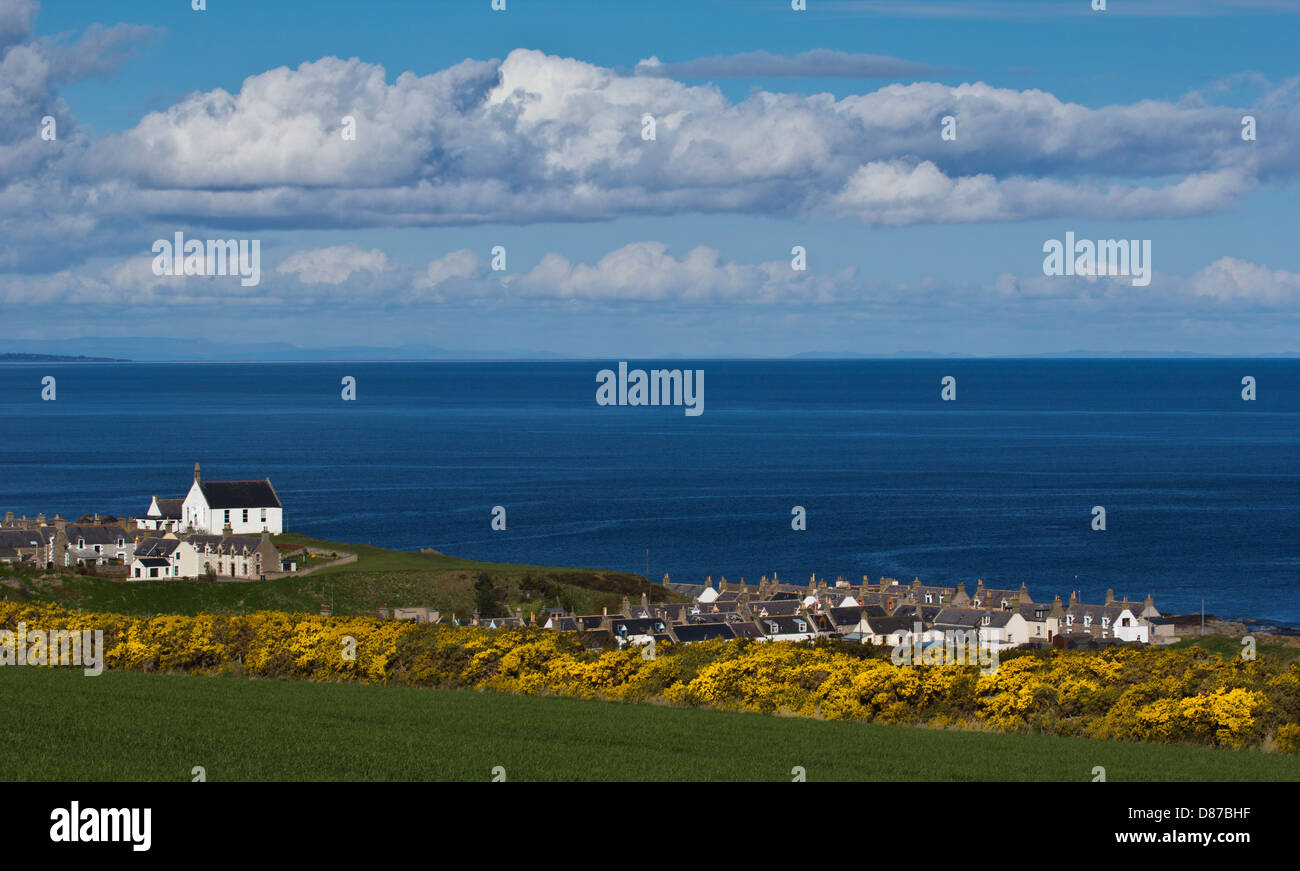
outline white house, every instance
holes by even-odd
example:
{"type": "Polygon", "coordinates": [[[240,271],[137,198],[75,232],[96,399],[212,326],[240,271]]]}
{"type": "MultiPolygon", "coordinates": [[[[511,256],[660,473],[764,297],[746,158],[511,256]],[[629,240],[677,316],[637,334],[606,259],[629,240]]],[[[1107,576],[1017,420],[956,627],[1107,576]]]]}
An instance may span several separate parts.
{"type": "Polygon", "coordinates": [[[148,510],[144,518],[137,518],[137,528],[160,531],[178,531],[181,525],[184,500],[180,498],[170,499],[160,499],[155,495],[152,499],[148,510]]]}
{"type": "Polygon", "coordinates": [[[222,534],[228,525],[233,534],[258,534],[265,530],[273,534],[283,533],[283,508],[268,478],[255,481],[201,481],[199,464],[195,463],[194,482],[182,505],[181,527],[208,534],[222,534]]]}

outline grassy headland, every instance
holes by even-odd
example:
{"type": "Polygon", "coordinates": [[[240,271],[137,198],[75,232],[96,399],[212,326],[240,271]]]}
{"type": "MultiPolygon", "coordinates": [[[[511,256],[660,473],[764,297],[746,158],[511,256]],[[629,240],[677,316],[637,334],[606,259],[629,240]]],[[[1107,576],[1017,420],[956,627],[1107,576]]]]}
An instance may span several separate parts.
{"type": "Polygon", "coordinates": [[[543,614],[548,607],[562,607],[582,613],[599,613],[605,605],[616,611],[624,596],[636,602],[644,591],[651,601],[680,601],[669,589],[632,574],[610,571],[482,562],[430,552],[397,551],[371,546],[322,541],[294,533],[274,537],[278,545],[304,545],[326,550],[358,554],[356,563],[327,566],[305,576],[253,582],[210,582],[202,580],[124,581],[65,572],[47,573],[0,565],[0,573],[19,582],[0,588],[11,600],[50,601],[81,610],[140,615],[154,614],[245,613],[264,610],[317,613],[323,603],[332,603],[335,615],[373,614],[381,607],[433,607],[447,614],[469,615],[477,605],[475,583],[484,575],[492,580],[500,608],[543,614]]]}

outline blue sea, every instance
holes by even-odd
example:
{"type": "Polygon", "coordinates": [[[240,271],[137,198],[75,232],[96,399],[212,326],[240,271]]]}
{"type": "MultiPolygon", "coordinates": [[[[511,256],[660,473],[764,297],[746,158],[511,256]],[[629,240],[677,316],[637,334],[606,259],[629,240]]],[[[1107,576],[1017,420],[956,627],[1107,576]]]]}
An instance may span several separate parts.
{"type": "Polygon", "coordinates": [[[704,369],[704,414],[691,418],[679,407],[598,407],[596,372],[618,361],[517,363],[8,364],[0,368],[0,513],[144,514],[151,496],[184,496],[197,460],[211,480],[270,477],[285,506],[288,528],[318,537],[408,549],[426,547],[477,559],[647,572],[681,581],[778,575],[788,581],[889,576],[938,584],[1026,585],[1039,601],[1076,589],[1098,602],[1109,588],[1137,600],[1151,592],[1164,612],[1207,612],[1300,624],[1300,360],[1141,360],[752,361],[631,361],[631,365],[704,369]],[[41,377],[57,377],[57,400],[41,401],[41,377]],[[940,380],[957,378],[957,400],[940,401],[940,380]],[[342,377],[356,377],[357,401],[340,399],[342,377]],[[807,531],[790,528],[794,505],[807,509],[807,531]],[[1241,380],[1256,378],[1259,398],[1243,402],[1241,380]],[[1106,531],[1092,531],[1092,507],[1106,508],[1106,531]],[[491,530],[491,510],[506,508],[506,531],[491,530]]]}

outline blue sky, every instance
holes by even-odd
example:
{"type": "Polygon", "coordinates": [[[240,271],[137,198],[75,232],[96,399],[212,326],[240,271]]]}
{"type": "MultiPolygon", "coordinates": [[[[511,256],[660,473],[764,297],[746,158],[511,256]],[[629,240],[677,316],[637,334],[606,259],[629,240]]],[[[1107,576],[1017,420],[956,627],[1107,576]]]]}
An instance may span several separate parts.
{"type": "Polygon", "coordinates": [[[463,350],[525,349],[580,356],[770,356],[803,352],[1029,354],[1075,349],[1294,353],[1300,290],[1300,246],[1295,245],[1300,83],[1294,48],[1300,3],[1259,0],[1113,0],[1099,13],[1086,0],[810,1],[804,13],[783,2],[530,2],[509,0],[503,13],[482,2],[266,3],[211,0],[203,13],[183,2],[53,3],[1,0],[0,181],[7,191],[0,209],[0,344],[74,348],[79,337],[169,337],[233,343],[288,341],[305,346],[421,344],[463,350]],[[1154,279],[1144,288],[1123,279],[1044,276],[1042,245],[1071,231],[1080,239],[1151,239],[1154,279]],[[155,277],[151,244],[180,230],[187,238],[260,240],[262,282],[248,289],[231,277],[155,277]],[[359,118],[357,141],[344,144],[335,132],[343,113],[359,118]],[[1240,140],[1241,115],[1257,117],[1259,141],[1240,140]],[[940,140],[939,118],[956,117],[957,140],[940,140]],[[807,249],[808,270],[789,269],[793,245],[807,249]],[[487,268],[495,245],[508,251],[504,273],[487,268]],[[38,137],[45,116],[58,119],[57,141],[38,137]],[[656,116],[656,141],[641,139],[643,114],[656,116]]]}

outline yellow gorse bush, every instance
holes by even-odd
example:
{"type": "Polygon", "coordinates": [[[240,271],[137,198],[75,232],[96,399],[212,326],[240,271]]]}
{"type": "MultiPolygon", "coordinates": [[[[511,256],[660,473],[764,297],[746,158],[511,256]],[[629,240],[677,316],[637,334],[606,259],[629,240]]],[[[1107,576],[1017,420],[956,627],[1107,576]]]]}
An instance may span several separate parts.
{"type": "Polygon", "coordinates": [[[104,630],[106,668],[143,671],[173,671],[464,688],[627,701],[654,701],[731,710],[850,720],[958,726],[1151,742],[1190,742],[1230,747],[1257,746],[1271,736],[1278,751],[1300,750],[1300,667],[1273,661],[1224,661],[1203,651],[1123,648],[1094,652],[1005,652],[995,673],[983,676],[977,666],[893,665],[885,650],[840,643],[713,641],[687,646],[660,644],[653,658],[636,649],[586,649],[578,635],[536,629],[492,630],[437,626],[365,617],[331,617],[273,612],[233,615],[135,617],[73,611],[54,604],[0,602],[0,628],[104,630]]]}

